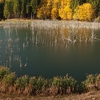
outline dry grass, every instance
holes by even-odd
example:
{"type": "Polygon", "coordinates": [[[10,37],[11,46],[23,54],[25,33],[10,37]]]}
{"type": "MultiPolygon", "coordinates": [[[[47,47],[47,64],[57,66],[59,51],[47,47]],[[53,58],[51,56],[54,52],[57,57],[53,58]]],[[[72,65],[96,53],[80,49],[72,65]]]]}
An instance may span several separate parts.
{"type": "Polygon", "coordinates": [[[91,92],[79,95],[78,94],[66,95],[60,96],[62,95],[54,96],[50,96],[46,97],[42,96],[44,97],[36,96],[21,96],[7,95],[0,95],[0,100],[100,100],[100,91],[96,92],[97,91],[92,91],[94,92],[91,92]]]}
{"type": "MultiPolygon", "coordinates": [[[[57,25],[60,23],[61,24],[62,23],[63,25],[63,22],[66,26],[68,23],[68,25],[72,24],[71,25],[77,25],[78,23],[79,27],[83,27],[87,28],[85,27],[89,28],[93,28],[97,29],[100,28],[100,23],[98,22],[92,22],[80,21],[76,21],[70,20],[72,21],[62,20],[60,21],[59,20],[53,21],[53,23],[53,25],[55,21],[57,25]],[[75,24],[73,24],[73,23],[74,23],[75,24]]],[[[42,22],[44,26],[45,22],[47,26],[47,21],[48,23],[49,24],[52,22],[52,20],[46,20],[46,21],[42,20],[32,19],[28,19],[22,18],[24,19],[18,18],[12,18],[14,19],[9,19],[0,21],[0,25],[2,25],[8,22],[15,23],[15,24],[20,21],[22,23],[28,22],[29,23],[33,22],[34,23],[35,21],[35,24],[38,23],[40,24],[42,22]]],[[[48,26],[49,26],[50,25],[48,25],[48,26]]]]}

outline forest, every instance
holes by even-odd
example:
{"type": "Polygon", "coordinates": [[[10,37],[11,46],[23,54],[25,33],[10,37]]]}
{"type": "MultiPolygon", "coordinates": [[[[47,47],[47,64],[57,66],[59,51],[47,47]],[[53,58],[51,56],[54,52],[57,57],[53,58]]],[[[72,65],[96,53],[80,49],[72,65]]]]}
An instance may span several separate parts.
{"type": "Polygon", "coordinates": [[[100,4],[99,0],[0,0],[0,20],[4,19],[13,18],[20,18],[37,19],[48,19],[57,20],[55,19],[64,20],[72,20],[89,21],[94,21],[96,18],[96,20],[100,19],[100,4]]]}

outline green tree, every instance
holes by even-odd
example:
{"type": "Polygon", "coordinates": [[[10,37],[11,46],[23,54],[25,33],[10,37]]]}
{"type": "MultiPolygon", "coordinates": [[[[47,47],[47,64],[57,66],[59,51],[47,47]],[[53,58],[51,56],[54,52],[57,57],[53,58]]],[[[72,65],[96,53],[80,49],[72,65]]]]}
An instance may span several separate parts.
{"type": "MultiPolygon", "coordinates": [[[[15,17],[19,17],[21,13],[20,0],[13,0],[13,10],[15,17]]],[[[21,1],[22,1],[23,0],[21,0],[21,1]]]]}
{"type": "Polygon", "coordinates": [[[71,0],[71,6],[70,4],[73,14],[75,9],[80,3],[80,0],[71,0]]]}
{"type": "Polygon", "coordinates": [[[7,0],[5,1],[4,10],[4,17],[7,18],[13,17],[13,0],[7,0]]]}
{"type": "Polygon", "coordinates": [[[3,17],[3,14],[4,2],[3,0],[0,0],[0,19],[4,18],[3,17]]]}
{"type": "Polygon", "coordinates": [[[20,15],[21,13],[20,17],[26,17],[26,0],[20,0],[20,10],[21,12],[20,15]]]}
{"type": "Polygon", "coordinates": [[[38,1],[37,0],[31,0],[30,5],[32,8],[32,14],[35,18],[36,16],[37,11],[38,1]]]}

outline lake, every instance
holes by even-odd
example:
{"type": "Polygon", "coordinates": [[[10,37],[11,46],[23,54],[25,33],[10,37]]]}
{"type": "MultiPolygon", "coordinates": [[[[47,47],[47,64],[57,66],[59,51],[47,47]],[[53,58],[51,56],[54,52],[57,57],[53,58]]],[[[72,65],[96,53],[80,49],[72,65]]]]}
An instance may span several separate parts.
{"type": "Polygon", "coordinates": [[[41,75],[46,78],[51,78],[55,76],[63,76],[67,74],[68,74],[73,77],[77,80],[82,81],[84,80],[87,74],[93,74],[100,73],[100,29],[90,28],[79,28],[79,26],[75,27],[67,27],[63,25],[59,27],[55,25],[56,26],[47,26],[49,27],[43,26],[40,22],[40,26],[38,26],[35,22],[34,25],[30,27],[31,26],[25,27],[7,27],[1,26],[0,29],[0,65],[9,67],[12,71],[16,72],[17,76],[21,76],[26,74],[30,76],[41,76],[41,75]]]}

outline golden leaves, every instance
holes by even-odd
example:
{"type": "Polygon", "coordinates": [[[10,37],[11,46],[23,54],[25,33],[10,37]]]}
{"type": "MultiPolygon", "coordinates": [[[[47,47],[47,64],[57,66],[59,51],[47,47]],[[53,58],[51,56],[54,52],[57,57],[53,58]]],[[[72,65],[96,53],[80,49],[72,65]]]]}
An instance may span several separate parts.
{"type": "Polygon", "coordinates": [[[87,21],[91,21],[93,19],[94,15],[94,10],[91,4],[89,3],[85,3],[85,4],[78,6],[75,10],[74,16],[73,17],[74,19],[78,19],[82,21],[86,20],[87,21]]]}
{"type": "Polygon", "coordinates": [[[3,0],[0,0],[0,4],[2,1],[3,0]]]}
{"type": "Polygon", "coordinates": [[[72,18],[72,9],[68,6],[67,6],[64,8],[59,9],[59,15],[62,19],[66,19],[71,20],[72,18]]]}
{"type": "Polygon", "coordinates": [[[73,17],[73,19],[77,19],[82,21],[86,20],[87,21],[91,21],[94,17],[95,14],[93,13],[95,12],[91,4],[89,3],[85,3],[82,5],[77,6],[75,10],[73,11],[75,12],[72,11],[71,6],[71,0],[46,0],[48,1],[44,0],[41,0],[41,6],[38,11],[37,13],[37,17],[40,18],[44,18],[46,15],[46,19],[47,17],[50,18],[55,19],[60,18],[66,20],[71,20],[73,17]]]}
{"type": "Polygon", "coordinates": [[[58,15],[58,9],[57,8],[53,8],[51,12],[52,19],[57,19],[58,15]]]}

